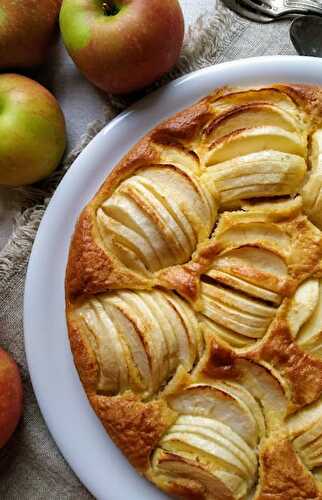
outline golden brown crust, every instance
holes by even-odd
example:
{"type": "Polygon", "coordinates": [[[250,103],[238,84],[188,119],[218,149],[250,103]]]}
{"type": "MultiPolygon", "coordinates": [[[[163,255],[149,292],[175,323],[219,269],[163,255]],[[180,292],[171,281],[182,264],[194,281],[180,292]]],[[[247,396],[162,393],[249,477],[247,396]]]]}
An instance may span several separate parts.
{"type": "Polygon", "coordinates": [[[320,500],[322,497],[315,482],[312,477],[305,468],[297,456],[290,442],[286,439],[272,438],[263,445],[260,455],[261,468],[260,473],[261,477],[260,486],[255,497],[256,500],[288,500],[292,499],[303,500],[320,500]]]}
{"type": "Polygon", "coordinates": [[[79,326],[74,320],[69,317],[68,320],[68,329],[70,345],[74,358],[75,365],[84,388],[88,396],[96,394],[99,368],[95,354],[87,338],[83,335],[79,326]]]}
{"type": "Polygon", "coordinates": [[[66,314],[71,348],[80,378],[91,404],[110,436],[136,468],[165,492],[180,498],[199,500],[247,499],[256,485],[259,459],[260,468],[255,500],[322,499],[318,484],[287,438],[287,414],[304,411],[309,403],[320,404],[322,392],[322,349],[319,344],[321,333],[314,322],[322,309],[322,283],[322,228],[310,222],[310,212],[301,196],[312,161],[311,135],[322,126],[322,89],[314,86],[282,83],[255,89],[223,87],[157,126],[137,143],[113,170],[79,217],[71,243],[66,274],[66,314]],[[311,293],[302,306],[293,303],[296,292],[308,282],[311,293]],[[289,315],[292,308],[298,327],[295,334],[290,325],[289,315]],[[308,343],[306,327],[311,322],[312,337],[308,343]],[[254,139],[259,130],[262,135],[259,148],[254,139]],[[253,125],[251,119],[259,123],[263,112],[264,124],[253,125]]]}
{"type": "Polygon", "coordinates": [[[156,446],[164,432],[174,421],[176,417],[175,413],[170,410],[162,400],[146,403],[142,403],[138,397],[132,394],[126,394],[114,397],[98,396],[94,396],[90,398],[91,403],[94,409],[112,438],[125,454],[131,462],[138,470],[142,471],[146,470],[149,466],[150,455],[156,446]]]}
{"type": "Polygon", "coordinates": [[[266,341],[256,350],[250,353],[248,357],[258,362],[267,361],[271,367],[276,368],[283,378],[289,389],[289,410],[293,411],[313,402],[322,394],[322,361],[314,358],[301,350],[295,342],[294,342],[285,319],[281,319],[277,318],[270,331],[266,341]]]}

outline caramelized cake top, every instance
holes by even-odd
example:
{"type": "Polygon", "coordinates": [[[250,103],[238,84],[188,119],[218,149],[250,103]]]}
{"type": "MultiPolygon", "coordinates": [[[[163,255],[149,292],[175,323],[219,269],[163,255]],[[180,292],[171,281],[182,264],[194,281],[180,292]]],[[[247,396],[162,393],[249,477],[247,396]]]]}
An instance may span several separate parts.
{"type": "Polygon", "coordinates": [[[79,217],[71,244],[66,276],[66,312],[71,347],[78,372],[90,402],[111,437],[138,470],[170,495],[192,499],[218,500],[253,499],[259,500],[322,499],[322,109],[322,89],[305,85],[275,84],[259,88],[222,88],[156,127],[139,142],[114,169],[79,217]]]}

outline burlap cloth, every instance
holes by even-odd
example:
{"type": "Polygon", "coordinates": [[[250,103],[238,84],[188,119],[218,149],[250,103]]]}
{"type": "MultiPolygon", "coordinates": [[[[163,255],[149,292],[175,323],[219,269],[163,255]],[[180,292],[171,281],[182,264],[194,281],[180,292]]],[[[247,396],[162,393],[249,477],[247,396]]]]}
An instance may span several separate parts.
{"type": "MultiPolygon", "coordinates": [[[[33,499],[77,500],[92,498],[67,465],[49,434],[39,409],[32,389],[25,357],[23,341],[23,297],[25,276],[29,257],[34,239],[39,223],[53,191],[64,174],[80,152],[94,136],[112,117],[141,95],[121,100],[106,97],[106,123],[98,122],[91,124],[78,147],[66,158],[58,172],[45,182],[34,188],[19,192],[20,212],[17,217],[14,231],[8,243],[0,253],[0,345],[12,353],[20,366],[24,385],[24,416],[16,432],[10,442],[0,453],[0,499],[33,499]]],[[[285,21],[266,25],[262,25],[244,20],[229,11],[220,4],[212,17],[201,18],[187,34],[181,59],[174,71],[160,82],[159,85],[170,79],[215,63],[259,55],[294,54],[295,52],[289,40],[289,22],[285,21]]]]}

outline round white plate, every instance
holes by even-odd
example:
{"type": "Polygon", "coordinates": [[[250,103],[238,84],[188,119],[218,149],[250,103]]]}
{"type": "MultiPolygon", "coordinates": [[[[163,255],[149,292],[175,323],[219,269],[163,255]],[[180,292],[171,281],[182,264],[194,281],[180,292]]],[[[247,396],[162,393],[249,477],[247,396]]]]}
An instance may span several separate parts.
{"type": "Polygon", "coordinates": [[[64,277],[69,243],[77,217],[86,203],[94,194],[109,172],[134,143],[161,120],[188,106],[217,87],[228,84],[237,85],[253,85],[280,81],[322,84],[322,59],[293,56],[277,56],[248,59],[222,64],[196,72],[175,81],[147,97],[108,124],[91,142],[80,155],[63,179],[56,191],[41,222],[30,259],[25,288],[24,315],[25,345],[32,382],[41,410],[50,431],[64,457],[82,482],[95,497],[106,500],[159,500],[166,497],[138,475],[107,436],[100,422],[89,405],[74,367],[67,336],[64,308],[64,277]]]}

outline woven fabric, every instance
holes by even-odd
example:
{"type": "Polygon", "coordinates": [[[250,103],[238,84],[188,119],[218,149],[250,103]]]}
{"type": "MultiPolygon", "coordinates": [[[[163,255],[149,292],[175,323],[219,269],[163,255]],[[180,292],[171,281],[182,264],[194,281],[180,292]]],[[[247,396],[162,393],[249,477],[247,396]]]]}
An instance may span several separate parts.
{"type": "MultiPolygon", "coordinates": [[[[24,388],[24,416],[15,434],[6,447],[0,451],[0,499],[78,500],[92,498],[73,473],[61,455],[48,432],[34,396],[26,362],[23,344],[23,297],[25,276],[32,245],[40,221],[52,194],[66,171],[85,146],[110,119],[143,94],[121,99],[106,97],[106,106],[105,121],[91,124],[78,147],[67,157],[59,170],[50,178],[36,188],[19,190],[19,209],[14,230],[6,246],[0,253],[0,345],[13,354],[18,363],[22,373],[24,388]]],[[[220,62],[253,56],[276,54],[294,54],[288,35],[289,21],[263,25],[247,21],[232,13],[220,4],[214,14],[200,19],[187,34],[182,55],[175,69],[149,90],[183,74],[220,62]]]]}

